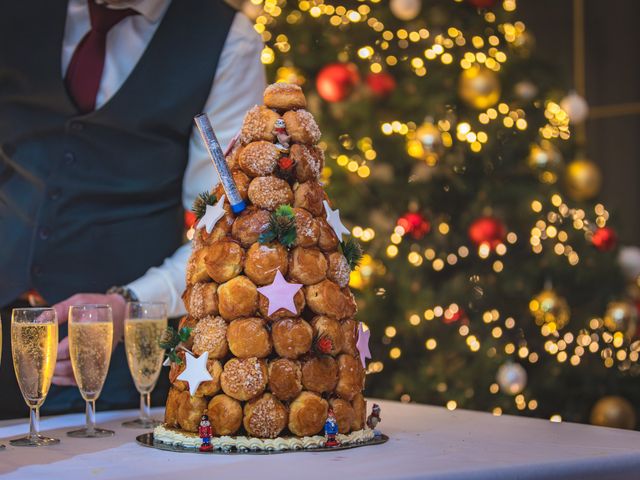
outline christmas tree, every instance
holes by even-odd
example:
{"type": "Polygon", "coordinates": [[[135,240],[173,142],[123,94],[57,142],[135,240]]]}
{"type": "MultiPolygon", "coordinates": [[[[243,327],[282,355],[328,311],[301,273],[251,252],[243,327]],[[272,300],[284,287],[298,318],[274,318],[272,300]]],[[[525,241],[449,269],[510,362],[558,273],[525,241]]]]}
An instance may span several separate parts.
{"type": "MultiPolygon", "coordinates": [[[[535,57],[533,36],[518,18],[515,0],[393,0],[389,1],[253,0],[243,5],[266,44],[261,56],[272,80],[301,84],[324,134],[321,144],[328,160],[321,177],[355,237],[362,242],[367,253],[351,278],[351,287],[357,289],[362,321],[370,326],[373,361],[368,364],[367,395],[491,411],[587,422],[594,403],[605,395],[618,395],[632,401],[640,398],[633,375],[638,373],[637,311],[616,260],[616,236],[605,207],[596,201],[601,179],[597,166],[583,156],[572,125],[584,119],[583,99],[558,87],[567,83],[554,74],[554,68],[535,57]]],[[[633,426],[634,418],[624,399],[613,400],[613,408],[626,408],[622,425],[633,426]]]]}

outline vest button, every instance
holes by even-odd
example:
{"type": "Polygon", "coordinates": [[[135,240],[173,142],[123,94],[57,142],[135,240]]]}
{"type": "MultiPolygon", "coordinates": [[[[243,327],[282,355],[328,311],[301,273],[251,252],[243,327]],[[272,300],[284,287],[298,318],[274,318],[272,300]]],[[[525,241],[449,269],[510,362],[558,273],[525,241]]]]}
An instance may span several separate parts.
{"type": "Polygon", "coordinates": [[[56,188],[51,190],[48,195],[49,199],[54,201],[59,199],[61,195],[61,190],[56,188]]]}
{"type": "Polygon", "coordinates": [[[79,132],[83,130],[84,127],[82,123],[76,122],[72,122],[69,127],[70,127],[71,130],[75,132],[79,132]]]}
{"type": "Polygon", "coordinates": [[[63,157],[66,165],[72,165],[75,161],[75,156],[73,152],[70,152],[68,151],[64,153],[63,157]]]}
{"type": "Polygon", "coordinates": [[[40,239],[45,240],[47,240],[50,236],[51,232],[50,228],[46,227],[41,227],[38,232],[40,239]]]}
{"type": "Polygon", "coordinates": [[[41,266],[37,265],[33,265],[31,269],[33,275],[38,276],[39,276],[42,274],[42,270],[41,266]]]}

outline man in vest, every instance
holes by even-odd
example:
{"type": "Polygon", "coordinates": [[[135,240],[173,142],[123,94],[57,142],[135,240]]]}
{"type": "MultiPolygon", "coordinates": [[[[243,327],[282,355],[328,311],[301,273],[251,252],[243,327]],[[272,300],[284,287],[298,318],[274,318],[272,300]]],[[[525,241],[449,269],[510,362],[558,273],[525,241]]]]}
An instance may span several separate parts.
{"type": "MultiPolygon", "coordinates": [[[[65,332],[68,306],[77,303],[109,303],[113,308],[115,336],[122,338],[125,301],[166,301],[171,316],[183,314],[184,271],[190,247],[182,244],[183,215],[199,192],[210,190],[216,175],[202,143],[192,127],[194,115],[206,111],[224,148],[240,128],[244,112],[260,100],[266,81],[260,59],[262,44],[250,21],[221,0],[28,0],[18,1],[0,0],[0,236],[0,302],[3,327],[2,363],[0,369],[0,419],[27,415],[11,365],[10,334],[10,309],[39,301],[55,306],[62,329],[53,387],[42,409],[47,414],[82,408],[84,403],[74,385],[65,332]]],[[[100,401],[100,409],[136,406],[139,397],[129,376],[122,344],[118,343],[100,401]]]]}

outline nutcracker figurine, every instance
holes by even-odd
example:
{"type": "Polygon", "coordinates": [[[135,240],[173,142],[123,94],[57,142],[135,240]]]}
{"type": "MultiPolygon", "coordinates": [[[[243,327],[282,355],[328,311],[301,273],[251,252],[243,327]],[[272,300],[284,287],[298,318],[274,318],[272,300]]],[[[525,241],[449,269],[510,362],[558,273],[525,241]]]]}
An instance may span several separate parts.
{"type": "Polygon", "coordinates": [[[372,412],[368,417],[366,423],[368,427],[374,430],[374,434],[377,438],[381,436],[381,432],[376,429],[377,425],[381,422],[380,411],[381,411],[380,406],[374,403],[372,407],[372,412]]]}
{"type": "Polygon", "coordinates": [[[335,439],[338,432],[338,425],[332,408],[329,406],[328,412],[328,416],[324,427],[326,439],[325,446],[330,447],[338,446],[339,442],[335,439]]]}
{"type": "Polygon", "coordinates": [[[208,452],[213,450],[210,440],[212,435],[212,428],[209,420],[207,415],[202,415],[198,430],[199,436],[202,440],[202,443],[199,449],[202,452],[208,452]]]}

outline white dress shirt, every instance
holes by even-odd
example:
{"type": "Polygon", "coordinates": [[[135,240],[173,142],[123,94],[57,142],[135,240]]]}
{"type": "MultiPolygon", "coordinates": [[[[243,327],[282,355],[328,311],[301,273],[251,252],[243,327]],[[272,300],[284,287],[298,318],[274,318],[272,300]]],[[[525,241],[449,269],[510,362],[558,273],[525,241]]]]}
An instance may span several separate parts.
{"type": "MultiPolygon", "coordinates": [[[[241,13],[237,13],[233,22],[223,48],[209,96],[201,110],[207,113],[223,149],[240,129],[245,112],[254,105],[262,102],[262,93],[266,85],[265,72],[260,60],[260,55],[263,45],[250,20],[241,13]]],[[[127,17],[110,30],[107,37],[105,65],[96,101],[97,110],[112,97],[124,83],[143,53],[165,14],[171,0],[132,0],[119,4],[116,8],[133,8],[141,14],[127,17]]],[[[171,316],[183,315],[185,311],[181,296],[185,286],[185,274],[186,264],[191,251],[191,245],[186,243],[160,265],[151,267],[141,278],[132,280],[128,287],[143,301],[166,301],[171,316]]],[[[188,210],[199,193],[210,190],[219,180],[206,150],[197,132],[193,130],[190,139],[188,162],[184,176],[182,200],[184,208],[188,210]]],[[[66,71],[78,43],[91,28],[87,0],[69,0],[62,53],[62,72],[66,71]]]]}

